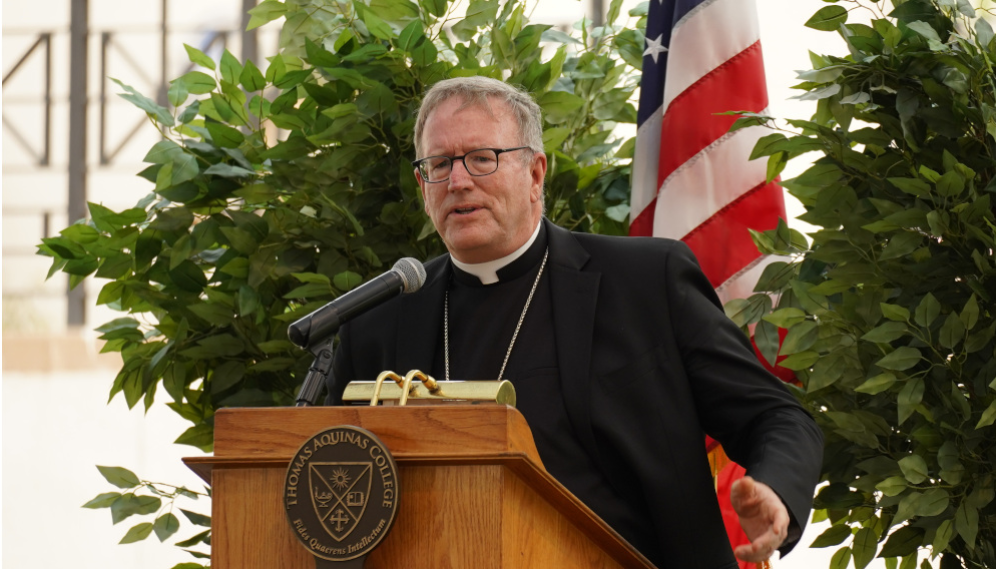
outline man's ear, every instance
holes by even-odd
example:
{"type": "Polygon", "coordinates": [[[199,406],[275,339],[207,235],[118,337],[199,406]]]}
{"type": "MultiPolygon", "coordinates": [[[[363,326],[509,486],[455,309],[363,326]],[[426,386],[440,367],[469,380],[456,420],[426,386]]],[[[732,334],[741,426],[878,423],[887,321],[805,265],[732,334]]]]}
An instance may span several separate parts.
{"type": "Polygon", "coordinates": [[[427,215],[429,214],[428,207],[427,198],[425,189],[426,187],[426,183],[422,177],[421,177],[419,169],[415,168],[413,172],[419,185],[421,194],[423,201],[423,208],[427,215]]]}
{"type": "Polygon", "coordinates": [[[543,190],[547,168],[547,158],[545,153],[538,152],[533,155],[530,167],[531,184],[530,187],[530,196],[533,202],[539,201],[543,201],[543,190]]]}

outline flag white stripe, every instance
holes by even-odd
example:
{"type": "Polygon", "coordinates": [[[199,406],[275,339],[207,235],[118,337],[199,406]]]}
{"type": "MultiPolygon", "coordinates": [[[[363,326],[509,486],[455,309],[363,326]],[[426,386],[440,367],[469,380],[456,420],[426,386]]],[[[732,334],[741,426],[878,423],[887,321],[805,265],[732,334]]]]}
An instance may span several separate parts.
{"type": "Polygon", "coordinates": [[[630,201],[631,220],[636,218],[657,196],[658,186],[657,177],[661,137],[662,115],[660,107],[638,128],[637,138],[633,162],[632,187],[630,201]]]}
{"type": "Polygon", "coordinates": [[[754,0],[715,0],[687,14],[674,29],[669,47],[663,108],[667,109],[673,100],[700,79],[757,41],[760,36],[754,0]]]}
{"type": "Polygon", "coordinates": [[[786,257],[771,255],[767,255],[758,258],[736,273],[715,289],[723,305],[731,300],[739,298],[747,298],[754,294],[753,290],[760,278],[765,268],[772,263],[778,261],[786,262],[791,260],[786,257]]]}
{"type": "Polygon", "coordinates": [[[664,181],[658,194],[654,217],[653,236],[680,239],[745,193],[765,180],[767,168],[765,159],[747,160],[758,139],[768,133],[762,127],[750,127],[725,135],[683,164],[664,181]]]}

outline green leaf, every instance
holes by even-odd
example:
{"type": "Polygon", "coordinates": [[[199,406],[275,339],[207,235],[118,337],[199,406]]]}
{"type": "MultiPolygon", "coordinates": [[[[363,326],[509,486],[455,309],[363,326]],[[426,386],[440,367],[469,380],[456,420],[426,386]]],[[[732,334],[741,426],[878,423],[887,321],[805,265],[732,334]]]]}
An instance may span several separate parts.
{"type": "Polygon", "coordinates": [[[814,548],[821,548],[834,546],[841,543],[852,535],[851,527],[844,525],[833,525],[818,536],[809,547],[814,548]]]}
{"type": "Polygon", "coordinates": [[[919,484],[926,480],[928,473],[928,468],[925,459],[918,455],[910,455],[905,457],[898,462],[900,468],[906,480],[913,484],[919,484]]]}
{"type": "Polygon", "coordinates": [[[950,171],[941,176],[936,185],[937,193],[944,197],[953,197],[957,196],[963,192],[965,188],[965,181],[961,174],[956,171],[950,171]]]}
{"type": "Polygon", "coordinates": [[[246,368],[244,363],[237,361],[227,361],[216,367],[211,377],[210,388],[212,393],[220,393],[236,385],[244,377],[246,368]]]}
{"type": "Polygon", "coordinates": [[[976,538],[978,533],[979,525],[979,517],[978,510],[967,503],[967,501],[963,501],[956,512],[955,517],[955,527],[959,535],[963,538],[970,548],[974,548],[976,538]]]}
{"type": "Polygon", "coordinates": [[[926,327],[930,325],[939,315],[941,310],[940,304],[932,293],[927,293],[921,301],[915,311],[914,318],[915,322],[921,326],[926,327]]]}
{"type": "Polygon", "coordinates": [[[952,349],[965,338],[965,327],[961,320],[956,313],[952,312],[947,317],[939,332],[939,341],[942,346],[947,348],[952,349]]]}
{"type": "Polygon", "coordinates": [[[202,292],[207,283],[207,279],[204,273],[195,263],[188,259],[181,262],[176,268],[169,271],[169,276],[173,283],[182,290],[198,293],[202,292]]]}
{"type": "Polygon", "coordinates": [[[959,317],[965,329],[970,330],[974,327],[978,320],[979,314],[979,305],[976,295],[973,293],[969,300],[966,303],[959,317]]]}
{"type": "Polygon", "coordinates": [[[136,514],[139,506],[137,497],[133,494],[124,494],[111,504],[112,523],[116,524],[130,516],[136,514]]]}
{"type": "Polygon", "coordinates": [[[140,480],[132,471],[121,467],[101,466],[97,465],[97,469],[108,482],[120,488],[129,489],[134,488],[142,484],[140,480]]]}
{"type": "Polygon", "coordinates": [[[896,381],[896,376],[890,372],[885,372],[868,379],[862,384],[855,388],[856,392],[864,393],[872,395],[885,391],[891,387],[896,381]]]}
{"type": "Polygon", "coordinates": [[[890,497],[897,496],[904,492],[908,486],[906,479],[902,476],[893,476],[885,479],[877,484],[876,484],[875,488],[880,491],[885,495],[890,497]]]}
{"type": "Polygon", "coordinates": [[[245,348],[244,342],[238,338],[230,334],[214,334],[203,339],[198,342],[199,345],[209,350],[216,356],[233,357],[241,354],[245,348]]]}
{"type": "Polygon", "coordinates": [[[265,0],[248,11],[251,17],[247,25],[246,31],[252,30],[269,22],[277,19],[283,16],[287,13],[288,8],[284,3],[277,0],[265,0]]]}
{"type": "Polygon", "coordinates": [[[950,497],[947,491],[941,488],[933,488],[924,492],[915,509],[915,515],[920,516],[936,516],[941,514],[947,509],[950,502],[950,497]]]}
{"type": "Polygon", "coordinates": [[[154,496],[137,496],[136,501],[137,506],[136,513],[141,514],[141,515],[155,513],[161,506],[163,501],[159,498],[154,496]]]}
{"type": "Polygon", "coordinates": [[[904,231],[900,231],[893,235],[879,257],[880,260],[885,260],[898,259],[906,256],[918,248],[923,241],[924,236],[916,232],[904,231]]]}
{"type": "Polygon", "coordinates": [[[217,86],[214,78],[202,72],[196,71],[191,71],[169,83],[179,83],[183,85],[189,93],[196,94],[204,94],[212,92],[217,86]]]}
{"type": "Polygon", "coordinates": [[[992,425],[996,419],[996,400],[994,400],[983,412],[978,423],[976,424],[975,429],[980,429],[992,425]]]}
{"type": "Polygon", "coordinates": [[[172,82],[167,92],[167,97],[170,104],[175,107],[181,106],[187,99],[189,95],[189,92],[186,85],[182,82],[172,82]]]}
{"type": "Polygon", "coordinates": [[[819,353],[812,351],[804,351],[789,356],[780,362],[778,366],[791,370],[796,371],[811,368],[820,357],[819,353]]]}
{"type": "Polygon", "coordinates": [[[910,311],[904,307],[896,305],[884,303],[879,304],[884,316],[890,320],[901,322],[908,322],[910,317],[910,311]]]}
{"type": "Polygon", "coordinates": [[[201,424],[189,428],[174,441],[175,444],[184,444],[197,447],[205,452],[211,452],[213,444],[213,429],[211,425],[201,424]]]}
{"type": "Polygon", "coordinates": [[[902,371],[910,368],[917,364],[921,359],[921,353],[917,348],[904,347],[900,347],[874,363],[879,367],[887,370],[902,371]]]}
{"type": "Polygon", "coordinates": [[[159,105],[149,98],[139,93],[133,88],[125,84],[114,78],[110,78],[127,92],[123,94],[119,93],[120,97],[130,102],[147,113],[148,115],[159,123],[168,126],[173,126],[175,122],[172,116],[167,109],[159,105]]]}
{"type": "MultiPolygon", "coordinates": [[[[165,164],[173,162],[176,157],[182,155],[184,152],[183,148],[171,140],[165,139],[155,143],[143,159],[143,162],[158,164],[165,164]]],[[[106,213],[102,211],[103,217],[109,217],[114,214],[108,209],[106,213]]],[[[91,215],[94,215],[94,206],[97,204],[91,204],[91,215]]]]}
{"type": "Polygon", "coordinates": [[[239,77],[239,82],[247,91],[251,92],[260,91],[266,87],[266,82],[262,74],[252,61],[246,60],[244,67],[239,77]]]}
{"type": "Polygon", "coordinates": [[[916,196],[927,196],[930,192],[930,185],[926,182],[922,180],[914,178],[891,177],[887,180],[903,192],[916,196]]]}
{"type": "MultiPolygon", "coordinates": [[[[223,81],[233,85],[237,84],[243,69],[237,58],[225,48],[221,60],[221,71],[223,81]]],[[[213,94],[212,99],[216,104],[219,99],[215,96],[218,94],[213,94]]],[[[258,8],[267,2],[264,1],[258,8]]]]}
{"type": "Polygon", "coordinates": [[[258,242],[248,231],[235,227],[221,227],[220,230],[234,249],[245,255],[253,254],[258,247],[258,242]]]}
{"type": "Polygon", "coordinates": [[[839,6],[827,6],[817,11],[804,25],[810,28],[822,31],[835,31],[843,24],[847,21],[847,10],[839,6]]]}
{"type": "Polygon", "coordinates": [[[215,62],[208,56],[201,51],[187,44],[183,44],[186,51],[191,62],[211,70],[215,70],[215,62]]]}
{"type": "Polygon", "coordinates": [[[191,523],[204,527],[211,527],[211,520],[210,516],[208,516],[194,512],[183,509],[179,509],[187,518],[191,523]]]}
{"type": "Polygon", "coordinates": [[[770,322],[781,328],[789,329],[795,325],[805,320],[806,316],[805,312],[797,308],[791,307],[779,309],[772,313],[763,317],[763,320],[770,322]]]}
{"type": "Polygon", "coordinates": [[[806,320],[795,325],[788,332],[782,344],[780,355],[790,355],[809,349],[816,341],[818,337],[818,327],[815,321],[806,320]]]}
{"type": "Polygon", "coordinates": [[[115,501],[123,495],[117,492],[109,492],[100,494],[86,503],[81,507],[86,508],[95,509],[102,508],[110,508],[115,501]]]}
{"type": "Polygon", "coordinates": [[[584,99],[574,94],[561,91],[549,91],[538,97],[537,102],[543,110],[543,115],[547,122],[551,124],[562,124],[575,117],[576,112],[581,108],[584,103],[584,99]]]}
{"type": "Polygon", "coordinates": [[[335,287],[343,292],[351,290],[363,282],[362,276],[352,271],[345,271],[334,276],[332,282],[335,287]]]}
{"type": "Polygon", "coordinates": [[[754,335],[755,344],[770,366],[775,366],[779,348],[779,337],[778,328],[773,324],[767,321],[763,320],[755,326],[754,335]]]}
{"type": "Polygon", "coordinates": [[[186,540],[174,544],[178,547],[190,547],[198,544],[203,542],[206,543],[210,541],[210,536],[211,530],[209,529],[194,536],[186,540]]]}
{"type": "Polygon", "coordinates": [[[922,378],[918,377],[907,381],[898,396],[898,418],[900,426],[909,417],[922,400],[923,395],[925,390],[925,386],[922,378]]]}
{"type": "Polygon", "coordinates": [[[851,549],[845,546],[834,553],[830,563],[829,569],[847,569],[851,556],[851,549]]]}
{"type": "Polygon", "coordinates": [[[948,546],[952,537],[954,536],[954,525],[952,519],[947,519],[942,522],[938,528],[933,541],[931,545],[933,550],[939,552],[944,551],[948,546]]]}
{"type": "Polygon", "coordinates": [[[861,339],[867,341],[877,343],[886,343],[891,342],[907,334],[907,325],[903,322],[887,322],[862,335],[861,339]]]}
{"type": "Polygon", "coordinates": [[[975,22],[974,27],[976,32],[978,44],[985,48],[991,43],[994,36],[994,32],[992,26],[983,18],[978,18],[975,22]]]}
{"type": "Polygon", "coordinates": [[[904,526],[891,534],[879,554],[879,557],[885,558],[892,557],[902,557],[914,552],[921,545],[923,537],[923,530],[912,526],[904,526]]]}
{"type": "Polygon", "coordinates": [[[146,539],[153,531],[153,523],[144,522],[146,523],[141,523],[129,529],[125,536],[121,540],[118,544],[127,544],[132,543],[146,539]]]}
{"type": "Polygon", "coordinates": [[[239,178],[253,176],[257,173],[253,171],[237,166],[225,163],[219,163],[213,165],[203,172],[205,174],[209,174],[229,178],[239,178]]]}
{"type": "Polygon", "coordinates": [[[921,21],[914,21],[907,24],[908,27],[929,40],[933,40],[937,42],[941,42],[941,39],[935,30],[928,23],[921,21]]]}
{"type": "Polygon", "coordinates": [[[160,542],[163,542],[177,532],[179,528],[179,521],[176,516],[171,513],[167,513],[156,519],[153,529],[160,542]]]}
{"type": "Polygon", "coordinates": [[[874,558],[877,551],[877,536],[873,529],[865,527],[859,530],[856,534],[852,545],[855,569],[864,569],[871,561],[874,558]]]}
{"type": "Polygon", "coordinates": [[[381,18],[369,7],[360,0],[353,0],[353,6],[360,18],[366,26],[371,35],[382,40],[392,40],[397,36],[386,22],[381,18]]]}

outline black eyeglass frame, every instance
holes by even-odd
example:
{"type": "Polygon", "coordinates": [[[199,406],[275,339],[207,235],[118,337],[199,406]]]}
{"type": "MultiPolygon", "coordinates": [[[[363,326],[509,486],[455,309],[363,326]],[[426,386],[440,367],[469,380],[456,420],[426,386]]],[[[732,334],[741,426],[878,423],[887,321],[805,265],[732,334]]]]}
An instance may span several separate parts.
{"type": "Polygon", "coordinates": [[[497,171],[500,164],[499,156],[504,153],[525,149],[532,149],[529,145],[510,148],[482,148],[474,149],[460,156],[455,156],[435,155],[422,158],[411,162],[412,166],[419,171],[423,179],[428,183],[441,183],[449,180],[450,176],[440,180],[430,181],[422,171],[421,166],[425,161],[436,158],[447,158],[450,162],[450,169],[452,173],[453,164],[457,161],[463,161],[464,167],[471,176],[481,177],[490,175],[497,171]],[[495,170],[485,174],[473,174],[467,166],[465,160],[466,156],[482,150],[489,150],[495,152],[495,170]]]}

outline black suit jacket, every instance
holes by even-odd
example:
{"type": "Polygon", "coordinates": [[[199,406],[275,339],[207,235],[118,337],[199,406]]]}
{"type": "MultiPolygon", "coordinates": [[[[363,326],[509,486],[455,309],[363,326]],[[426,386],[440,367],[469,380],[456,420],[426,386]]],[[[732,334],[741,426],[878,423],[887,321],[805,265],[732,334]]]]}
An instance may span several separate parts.
{"type": "MultiPolygon", "coordinates": [[[[772,487],[784,501],[800,531],[807,521],[822,459],[822,436],[813,420],[781,383],[759,364],[746,337],[725,315],[715,294],[689,249],[678,241],[655,238],[622,238],[573,233],[546,222],[556,345],[565,406],[577,437],[619,495],[628,501],[650,504],[660,548],[667,553],[666,568],[733,569],[737,567],[724,530],[705,451],[703,432],[720,441],[731,458],[746,468],[748,474],[772,487]]],[[[426,263],[427,280],[419,292],[399,297],[346,324],[341,330],[327,402],[339,405],[345,385],[352,379],[372,380],[383,370],[431,369],[441,333],[443,298],[451,273],[447,255],[426,263]]]]}

